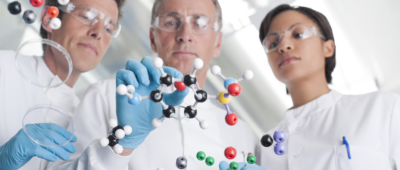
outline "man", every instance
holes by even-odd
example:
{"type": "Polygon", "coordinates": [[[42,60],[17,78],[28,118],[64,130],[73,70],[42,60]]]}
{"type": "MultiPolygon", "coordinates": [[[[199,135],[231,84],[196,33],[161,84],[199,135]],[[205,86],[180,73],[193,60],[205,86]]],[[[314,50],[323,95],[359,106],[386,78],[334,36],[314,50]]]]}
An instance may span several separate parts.
{"type": "MultiPolygon", "coordinates": [[[[188,160],[187,170],[201,169],[216,169],[220,161],[227,160],[224,155],[225,148],[232,146],[236,148],[237,155],[234,161],[243,162],[244,155],[251,153],[255,154],[257,139],[251,130],[243,121],[239,121],[235,126],[230,126],[225,123],[226,111],[212,105],[209,100],[197,105],[197,117],[209,121],[209,127],[204,130],[200,128],[197,120],[184,118],[180,120],[172,119],[165,119],[160,127],[156,129],[152,126],[152,120],[162,115],[161,105],[148,100],[143,100],[135,106],[129,104],[126,96],[116,94],[116,87],[115,80],[107,80],[91,86],[83,98],[74,116],[75,122],[75,128],[80,130],[75,134],[80,139],[75,145],[78,151],[72,155],[73,162],[68,164],[60,161],[50,165],[48,169],[96,169],[101,164],[103,169],[124,169],[128,166],[130,170],[156,169],[160,167],[167,169],[176,169],[176,161],[178,157],[184,156],[188,160]],[[108,136],[112,129],[109,125],[110,118],[117,118],[120,126],[131,125],[133,133],[119,140],[119,144],[123,146],[124,150],[119,159],[109,158],[115,155],[110,146],[103,150],[97,139],[108,136]],[[216,164],[208,167],[205,162],[196,159],[197,151],[204,151],[207,156],[214,157],[216,164]]],[[[177,78],[183,77],[182,73],[190,73],[193,69],[192,63],[195,58],[201,58],[204,62],[204,67],[196,72],[198,83],[202,88],[206,80],[206,75],[211,59],[218,56],[220,52],[222,34],[220,30],[222,26],[222,20],[221,9],[217,0],[156,0],[153,7],[152,16],[152,28],[150,28],[150,37],[152,50],[164,61],[164,71],[177,78]]],[[[147,95],[159,85],[160,71],[152,66],[152,58],[146,57],[140,62],[129,60],[125,70],[120,70],[117,74],[117,84],[133,85],[138,93],[143,96],[147,95]]],[[[176,91],[171,94],[164,94],[164,100],[167,104],[176,105],[181,104],[185,106],[194,104],[193,94],[187,89],[181,92],[176,91]]],[[[176,107],[176,113],[182,116],[184,110],[176,107]]]]}
{"type": "MultiPolygon", "coordinates": [[[[79,100],[75,94],[73,87],[81,73],[91,70],[97,66],[107,50],[110,44],[112,36],[116,34],[116,25],[121,17],[121,8],[126,0],[99,0],[95,1],[85,0],[73,0],[69,3],[75,4],[75,10],[67,12],[60,11],[59,19],[62,21],[62,26],[57,30],[53,30],[50,26],[50,22],[51,18],[46,14],[50,6],[56,6],[62,9],[56,0],[47,0],[41,14],[42,27],[41,32],[42,37],[55,41],[67,50],[71,57],[73,65],[72,71],[65,67],[66,63],[59,59],[65,57],[59,51],[51,46],[44,46],[44,53],[43,57],[30,57],[29,66],[34,65],[35,70],[32,70],[37,76],[45,79],[54,78],[55,81],[61,82],[66,79],[69,71],[71,71],[71,75],[67,81],[59,87],[50,89],[43,89],[34,85],[23,79],[15,67],[15,52],[11,51],[0,51],[0,144],[0,169],[40,169],[41,163],[46,164],[45,160],[42,162],[40,158],[50,161],[55,161],[58,157],[64,160],[70,159],[67,152],[75,152],[75,147],[70,143],[62,147],[54,148],[43,147],[32,141],[25,133],[22,129],[21,122],[25,113],[30,107],[40,104],[50,104],[58,107],[70,114],[73,113],[79,102],[79,100]],[[79,6],[89,7],[101,12],[105,16],[95,15],[90,15],[93,17],[90,23],[82,21],[76,14],[80,10],[79,6]]],[[[62,135],[66,138],[72,137],[70,133],[63,128],[54,124],[42,124],[38,125],[29,126],[36,130],[38,137],[44,137],[48,140],[57,142],[55,133],[62,135]],[[47,136],[46,133],[53,134],[47,136]]],[[[71,142],[77,141],[74,136],[71,142]]]]}

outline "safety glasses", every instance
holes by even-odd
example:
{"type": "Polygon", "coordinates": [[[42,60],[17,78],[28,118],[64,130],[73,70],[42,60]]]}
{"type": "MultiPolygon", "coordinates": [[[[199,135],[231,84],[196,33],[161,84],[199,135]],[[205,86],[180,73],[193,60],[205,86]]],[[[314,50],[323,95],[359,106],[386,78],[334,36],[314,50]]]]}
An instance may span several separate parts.
{"type": "Polygon", "coordinates": [[[295,24],[283,30],[276,32],[269,33],[265,38],[262,43],[266,53],[269,53],[276,50],[280,45],[283,36],[287,37],[287,38],[293,42],[301,41],[307,39],[311,37],[319,37],[325,40],[324,36],[315,28],[317,27],[307,25],[305,24],[295,24]]]}
{"type": "Polygon", "coordinates": [[[121,25],[118,23],[116,18],[114,19],[111,17],[106,15],[97,9],[85,4],[76,4],[70,3],[67,5],[58,7],[60,10],[73,16],[82,23],[86,25],[93,25],[97,23],[101,20],[103,20],[104,29],[105,35],[112,37],[117,37],[119,34],[121,29],[121,25]]]}
{"type": "Polygon", "coordinates": [[[212,20],[206,16],[200,15],[196,15],[188,16],[184,17],[177,13],[173,12],[162,15],[158,16],[157,16],[154,23],[153,27],[157,28],[166,32],[175,32],[179,31],[184,24],[185,23],[189,24],[189,26],[193,33],[198,34],[207,34],[218,30],[219,29],[218,22],[212,20]]]}

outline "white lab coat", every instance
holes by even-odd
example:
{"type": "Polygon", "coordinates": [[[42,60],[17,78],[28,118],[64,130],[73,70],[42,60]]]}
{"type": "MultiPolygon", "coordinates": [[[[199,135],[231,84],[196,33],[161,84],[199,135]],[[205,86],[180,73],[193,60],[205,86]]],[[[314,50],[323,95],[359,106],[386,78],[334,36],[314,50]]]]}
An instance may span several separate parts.
{"type": "MultiPolygon", "coordinates": [[[[75,127],[77,131],[76,135],[79,140],[74,144],[78,151],[70,157],[73,162],[66,163],[62,161],[58,161],[49,165],[48,169],[77,169],[82,170],[107,169],[154,170],[161,167],[167,170],[177,169],[176,164],[176,159],[181,156],[185,156],[188,161],[187,170],[195,170],[218,169],[219,162],[224,160],[228,161],[223,154],[226,147],[232,146],[236,148],[238,153],[234,160],[238,162],[244,162],[242,151],[246,154],[250,152],[257,156],[260,154],[256,153],[258,140],[249,127],[241,120],[234,126],[230,126],[225,123],[225,119],[226,111],[215,106],[208,101],[197,105],[198,111],[197,115],[202,119],[206,119],[209,123],[208,129],[204,130],[200,128],[197,120],[193,119],[185,119],[179,121],[175,119],[165,119],[162,125],[158,128],[151,132],[141,145],[129,156],[121,156],[114,153],[110,147],[100,147],[98,139],[107,136],[112,129],[108,123],[110,118],[116,118],[116,85],[115,80],[106,80],[90,86],[78,107],[74,115],[75,127]],[[197,160],[196,155],[198,151],[204,151],[206,155],[214,157],[216,163],[212,166],[207,166],[204,161],[197,160]]],[[[182,105],[193,105],[195,101],[191,91],[185,99],[182,105]]],[[[183,113],[183,109],[177,108],[177,112],[183,113]]]]}
{"type": "Polygon", "coordinates": [[[261,165],[269,170],[378,170],[400,169],[400,97],[396,94],[379,91],[362,95],[342,95],[332,89],[328,94],[323,95],[316,99],[304,105],[297,108],[288,110],[285,114],[285,119],[275,128],[268,133],[272,135],[275,130],[279,129],[285,131],[288,139],[284,142],[287,148],[287,152],[282,156],[275,155],[273,151],[273,146],[266,148],[262,147],[261,152],[261,165]],[[344,135],[349,143],[351,159],[348,159],[347,148],[342,144],[344,135]]]}
{"type": "MultiPolygon", "coordinates": [[[[17,70],[15,64],[15,51],[0,51],[0,146],[4,144],[16,134],[22,127],[22,121],[23,117],[29,108],[35,105],[42,104],[51,104],[56,106],[71,114],[73,113],[79,102],[79,98],[75,94],[74,90],[68,86],[64,84],[56,88],[48,89],[48,91],[31,84],[23,78],[17,70]]],[[[47,78],[51,79],[54,77],[41,57],[31,57],[32,60],[23,64],[33,64],[36,69],[32,71],[36,72],[42,78],[47,78]]],[[[35,170],[39,169],[41,160],[40,158],[34,157],[26,164],[20,170],[35,170]]],[[[55,81],[61,81],[58,77],[52,80],[55,81]]],[[[45,164],[46,160],[41,162],[45,164]]],[[[23,66],[29,67],[31,66],[22,65],[23,66]]]]}

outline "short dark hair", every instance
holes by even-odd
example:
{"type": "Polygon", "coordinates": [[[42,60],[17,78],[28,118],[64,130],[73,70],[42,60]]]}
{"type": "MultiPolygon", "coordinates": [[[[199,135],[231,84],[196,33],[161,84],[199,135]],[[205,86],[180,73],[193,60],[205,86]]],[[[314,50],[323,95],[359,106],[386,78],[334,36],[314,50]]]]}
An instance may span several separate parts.
{"type": "MultiPolygon", "coordinates": [[[[118,12],[118,22],[123,17],[123,13],[122,8],[124,5],[126,1],[127,0],[115,0],[116,4],[117,2],[118,12]]],[[[45,5],[52,6],[57,6],[55,7],[61,6],[58,2],[58,0],[46,0],[45,3],[45,5]]],[[[48,38],[47,36],[48,32],[41,26],[40,30],[40,34],[43,39],[47,39],[48,38]]],[[[59,13],[58,17],[61,21],[63,15],[63,11],[60,10],[59,13]]],[[[43,50],[45,51],[46,46],[47,45],[43,44],[43,50]]]]}
{"type": "MultiPolygon", "coordinates": [[[[264,19],[261,24],[259,35],[259,38],[262,43],[263,40],[266,36],[269,30],[269,28],[274,17],[281,13],[285,11],[291,10],[299,12],[305,15],[318,25],[319,28],[321,33],[325,38],[325,41],[332,40],[334,43],[334,38],[332,29],[326,17],[321,13],[310,8],[304,7],[293,7],[287,4],[284,4],[277,7],[270,11],[264,19]]],[[[332,56],[328,58],[325,59],[325,73],[326,79],[329,84],[331,84],[332,80],[332,73],[336,65],[336,61],[335,57],[336,53],[336,45],[332,56]]]]}

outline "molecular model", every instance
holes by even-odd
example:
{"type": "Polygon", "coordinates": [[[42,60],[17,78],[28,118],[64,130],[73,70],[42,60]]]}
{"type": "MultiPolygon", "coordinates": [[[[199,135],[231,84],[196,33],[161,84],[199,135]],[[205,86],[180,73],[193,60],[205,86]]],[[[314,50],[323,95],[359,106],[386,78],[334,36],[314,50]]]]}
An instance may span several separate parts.
{"type": "Polygon", "coordinates": [[[157,127],[161,126],[163,118],[168,118],[183,119],[175,116],[175,108],[170,105],[166,105],[163,101],[163,89],[173,84],[177,90],[182,91],[188,87],[193,90],[196,102],[192,105],[186,106],[178,106],[184,108],[185,117],[192,119],[195,118],[199,121],[200,128],[205,129],[209,126],[206,120],[202,120],[197,117],[196,118],[197,112],[196,106],[200,103],[204,103],[208,98],[216,98],[220,103],[225,105],[227,112],[225,119],[227,124],[232,125],[230,126],[237,124],[238,118],[236,114],[230,111],[228,103],[230,102],[232,96],[238,96],[241,91],[241,86],[237,83],[245,79],[249,80],[253,78],[253,72],[249,70],[246,71],[242,77],[236,80],[232,78],[225,78],[221,73],[221,68],[215,65],[212,69],[212,73],[219,76],[225,80],[224,84],[227,91],[223,91],[216,95],[208,95],[206,91],[200,88],[197,82],[197,78],[195,75],[196,71],[202,68],[204,63],[201,59],[197,58],[193,61],[193,71],[182,78],[174,78],[169,74],[165,73],[162,68],[163,64],[162,59],[157,57],[153,61],[153,66],[160,70],[161,74],[159,87],[151,92],[149,96],[141,96],[137,93],[135,93],[135,88],[131,85],[126,86],[122,84],[117,87],[117,93],[120,95],[128,95],[128,102],[133,105],[138,105],[142,99],[149,99],[156,103],[160,103],[163,107],[163,115],[159,118],[155,118],[152,122],[153,126],[157,128],[157,127]]]}
{"type": "MultiPolygon", "coordinates": [[[[199,161],[203,161],[205,158],[207,166],[211,166],[213,165],[215,161],[214,158],[208,156],[206,160],[206,155],[203,151],[199,151],[196,156],[199,161]]],[[[224,151],[224,154],[227,159],[231,159],[230,160],[235,158],[237,154],[237,152],[235,148],[230,146],[231,147],[227,147],[224,151]]],[[[253,164],[256,162],[256,158],[253,154],[249,153],[247,157],[247,161],[249,164],[253,164]]],[[[229,166],[231,170],[237,170],[238,168],[238,163],[234,161],[232,161],[229,166]]]]}
{"type": "Polygon", "coordinates": [[[110,127],[112,127],[113,128],[112,133],[107,137],[101,138],[100,141],[100,145],[103,147],[107,146],[113,147],[114,152],[117,154],[121,154],[123,151],[123,150],[122,146],[117,143],[119,143],[119,139],[121,139],[125,137],[125,135],[128,135],[132,133],[132,128],[128,125],[127,125],[123,127],[118,125],[118,123],[116,119],[111,119],[109,123],[110,123],[110,127]]]}
{"type": "MultiPolygon", "coordinates": [[[[279,155],[283,155],[286,151],[286,148],[283,142],[286,140],[286,135],[283,131],[279,130],[277,131],[275,131],[273,137],[276,142],[277,142],[274,147],[274,150],[275,154],[279,155]]],[[[271,136],[268,133],[261,138],[261,144],[265,147],[269,147],[273,144],[273,140],[271,136]]]]}
{"type": "MultiPolygon", "coordinates": [[[[59,14],[59,10],[57,7],[51,6],[53,7],[49,7],[47,11],[47,15],[51,18],[49,25],[53,30],[58,30],[61,26],[61,20],[57,17],[59,14]]],[[[34,23],[37,17],[37,16],[33,10],[27,10],[23,13],[22,17],[25,23],[30,24],[34,23]]],[[[21,4],[17,1],[15,1],[8,4],[8,8],[9,12],[13,15],[17,15],[21,13],[22,9],[21,8],[21,4]]],[[[30,4],[34,7],[38,7],[42,6],[45,1],[46,0],[30,0],[30,4]]],[[[58,0],[59,5],[65,5],[69,4],[69,0],[58,0]]]]}

